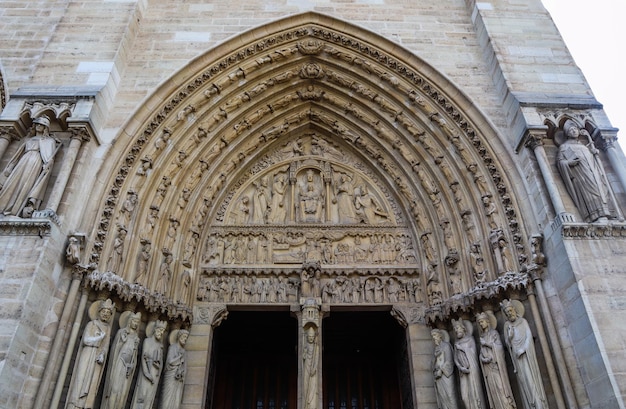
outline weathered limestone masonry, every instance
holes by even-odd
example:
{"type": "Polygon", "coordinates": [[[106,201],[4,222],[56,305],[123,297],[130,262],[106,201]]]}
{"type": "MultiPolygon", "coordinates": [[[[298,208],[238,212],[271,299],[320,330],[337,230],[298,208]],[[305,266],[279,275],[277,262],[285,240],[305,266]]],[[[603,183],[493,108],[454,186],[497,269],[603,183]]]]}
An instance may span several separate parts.
{"type": "MultiPolygon", "coordinates": [[[[0,408],[86,408],[135,407],[231,409],[238,395],[230,392],[217,345],[229,336],[221,325],[233,314],[283,313],[298,323],[294,338],[297,357],[283,407],[294,409],[340,408],[343,389],[329,381],[326,339],[335,339],[324,323],[333,314],[387,312],[404,335],[402,342],[384,347],[398,360],[390,370],[399,378],[370,396],[385,408],[625,408],[626,386],[626,158],[616,143],[617,135],[540,1],[263,0],[237,1],[110,0],[2,1],[0,16],[0,408]]],[[[272,392],[253,397],[268,408],[272,392]]]]}

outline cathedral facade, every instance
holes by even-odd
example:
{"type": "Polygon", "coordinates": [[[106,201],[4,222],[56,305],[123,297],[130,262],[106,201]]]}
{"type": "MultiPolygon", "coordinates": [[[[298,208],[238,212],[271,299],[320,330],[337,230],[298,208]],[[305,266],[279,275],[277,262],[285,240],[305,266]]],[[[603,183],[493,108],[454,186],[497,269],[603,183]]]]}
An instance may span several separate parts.
{"type": "Polygon", "coordinates": [[[626,159],[616,142],[618,130],[612,127],[540,0],[406,2],[393,0],[204,2],[163,0],[63,1],[5,3],[1,47],[0,183],[0,408],[410,409],[623,408],[626,391],[626,159]]]}

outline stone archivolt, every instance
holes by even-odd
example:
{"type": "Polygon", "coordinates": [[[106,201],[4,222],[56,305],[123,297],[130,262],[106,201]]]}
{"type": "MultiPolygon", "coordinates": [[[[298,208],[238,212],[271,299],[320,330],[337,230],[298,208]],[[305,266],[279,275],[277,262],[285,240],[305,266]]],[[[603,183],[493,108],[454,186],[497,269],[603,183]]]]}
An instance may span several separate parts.
{"type": "MultiPolygon", "coordinates": [[[[101,209],[101,218],[94,234],[90,263],[104,270],[111,253],[119,248],[120,219],[131,238],[151,246],[122,246],[121,264],[114,272],[130,283],[136,281],[138,260],[142,257],[152,278],[142,284],[154,292],[161,274],[166,283],[159,284],[166,298],[176,299],[182,278],[206,264],[229,264],[222,246],[238,237],[246,237],[246,245],[256,249],[254,261],[234,258],[237,265],[260,263],[300,263],[315,258],[295,254],[319,251],[315,259],[329,263],[414,265],[430,278],[422,289],[428,293],[430,282],[440,296],[430,298],[431,306],[453,298],[458,289],[467,292],[508,273],[518,274],[527,252],[508,182],[486,140],[494,131],[479,129],[462,111],[474,108],[459,105],[425,75],[439,76],[422,64],[423,73],[412,69],[412,63],[383,52],[382,48],[320,25],[303,25],[254,42],[191,74],[168,101],[157,107],[130,144],[101,209]],[[341,248],[357,246],[357,236],[363,246],[390,240],[397,246],[383,263],[370,254],[362,262],[353,255],[341,255],[341,248]],[[301,226],[302,237],[281,237],[271,230],[273,225],[301,226]],[[353,197],[338,206],[342,182],[354,185],[353,197]],[[229,232],[226,226],[242,226],[256,224],[255,234],[229,232]],[[325,259],[323,249],[306,249],[314,242],[321,246],[324,240],[331,244],[331,256],[325,259]],[[285,214],[271,200],[282,193],[285,214]],[[475,275],[476,248],[482,267],[480,278],[475,275]],[[452,254],[459,259],[450,269],[445,260],[452,254]],[[266,241],[272,252],[258,260],[266,241]],[[320,236],[319,231],[331,231],[342,238],[320,236]],[[451,283],[457,273],[463,277],[460,283],[451,283]],[[373,230],[354,233],[356,227],[373,230]]],[[[199,274],[191,285],[197,289],[199,274]]]]}

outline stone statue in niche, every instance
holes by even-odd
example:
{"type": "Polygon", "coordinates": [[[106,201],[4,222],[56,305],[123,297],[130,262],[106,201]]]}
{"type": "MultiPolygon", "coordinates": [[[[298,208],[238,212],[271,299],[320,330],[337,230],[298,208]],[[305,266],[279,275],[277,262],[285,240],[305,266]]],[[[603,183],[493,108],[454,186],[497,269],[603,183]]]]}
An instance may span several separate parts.
{"type": "Polygon", "coordinates": [[[271,208],[270,209],[271,199],[271,191],[268,185],[269,181],[267,176],[263,176],[260,180],[253,182],[254,188],[255,188],[253,204],[253,213],[252,222],[258,224],[266,224],[271,208]]]}
{"type": "Polygon", "coordinates": [[[94,302],[89,309],[89,316],[91,320],[87,324],[84,330],[68,394],[66,409],[93,408],[106,362],[111,332],[110,321],[114,313],[115,307],[111,299],[94,302]]]}
{"type": "Polygon", "coordinates": [[[336,188],[335,196],[333,202],[337,207],[338,223],[343,224],[351,224],[357,222],[355,211],[355,200],[354,195],[355,189],[352,183],[352,178],[346,174],[342,174],[339,178],[336,188]]]}
{"type": "Polygon", "coordinates": [[[240,199],[237,211],[235,217],[236,224],[242,225],[248,223],[250,219],[250,212],[251,212],[249,200],[250,202],[249,196],[244,196],[240,199]]]}
{"type": "Polygon", "coordinates": [[[167,325],[166,321],[157,320],[149,323],[146,329],[146,338],[143,343],[141,358],[141,370],[139,374],[135,388],[131,407],[136,408],[152,408],[158,387],[164,361],[163,344],[162,340],[167,325]]]}
{"type": "Polygon", "coordinates": [[[557,157],[557,165],[565,184],[566,188],[585,222],[603,221],[611,216],[610,202],[612,199],[608,182],[598,155],[598,151],[593,144],[588,132],[584,128],[580,128],[573,120],[569,119],[562,125],[566,139],[559,147],[557,157]],[[581,142],[581,137],[587,139],[581,142]]]}
{"type": "Polygon", "coordinates": [[[180,277],[180,281],[177,300],[182,303],[189,303],[191,299],[191,287],[192,283],[191,272],[188,270],[184,270],[180,277]]]}
{"type": "Polygon", "coordinates": [[[68,244],[66,248],[66,261],[72,265],[77,264],[80,260],[80,255],[81,251],[80,247],[80,243],[77,237],[71,235],[68,239],[68,244]]]}
{"type": "Polygon", "coordinates": [[[118,225],[118,231],[113,243],[113,248],[109,256],[107,264],[107,271],[117,272],[121,264],[123,258],[123,254],[125,241],[127,235],[127,231],[126,227],[122,225],[118,225]]]}
{"type": "Polygon", "coordinates": [[[172,252],[168,248],[163,248],[162,251],[163,257],[164,257],[159,269],[158,277],[155,286],[155,292],[160,293],[164,295],[168,294],[169,287],[172,274],[171,264],[173,260],[172,252]]]}
{"type": "Polygon", "coordinates": [[[449,253],[446,257],[444,261],[449,278],[450,288],[452,295],[460,294],[462,291],[462,280],[461,271],[458,266],[459,258],[458,254],[454,251],[449,253]]]}
{"type": "Polygon", "coordinates": [[[38,210],[44,197],[54,162],[54,158],[61,146],[61,142],[49,133],[50,121],[49,116],[43,115],[34,119],[31,135],[17,151],[10,160],[3,173],[7,178],[0,186],[0,212],[5,215],[10,215],[23,217],[22,210],[30,203],[34,210],[38,210]]]}
{"type": "Polygon", "coordinates": [[[485,211],[485,216],[487,217],[490,228],[494,230],[498,229],[497,216],[498,213],[496,205],[493,201],[490,194],[485,194],[487,195],[483,195],[482,200],[485,211]]]}
{"type": "Polygon", "coordinates": [[[303,359],[303,380],[304,384],[303,403],[303,409],[318,409],[318,382],[319,376],[318,372],[319,356],[319,343],[317,329],[312,325],[304,329],[305,336],[302,355],[303,359]]]}
{"type": "Polygon", "coordinates": [[[474,281],[477,286],[483,284],[486,279],[486,274],[487,272],[484,265],[484,260],[482,254],[481,248],[479,243],[473,243],[470,247],[470,254],[469,252],[472,274],[474,281]]]}
{"type": "Polygon", "coordinates": [[[513,258],[508,242],[504,236],[504,232],[500,229],[495,229],[490,232],[489,238],[495,258],[498,271],[501,274],[508,272],[514,271],[513,258]]]}
{"type": "Polygon", "coordinates": [[[304,182],[300,184],[298,194],[298,213],[298,222],[309,222],[318,223],[324,221],[324,214],[325,202],[324,193],[321,178],[311,169],[306,170],[306,178],[304,182]]]}
{"type": "Polygon", "coordinates": [[[130,222],[138,201],[138,196],[136,192],[132,189],[128,191],[127,197],[123,203],[122,207],[120,210],[123,224],[127,226],[130,222]]]}
{"type": "Polygon", "coordinates": [[[145,285],[146,283],[144,281],[147,277],[146,273],[147,273],[149,263],[151,256],[151,244],[150,240],[144,239],[140,239],[141,246],[140,251],[137,257],[137,270],[134,282],[145,285]]]}
{"type": "Polygon", "coordinates": [[[274,182],[272,188],[272,196],[268,220],[270,223],[281,224],[285,222],[288,204],[286,194],[288,185],[286,181],[285,174],[281,173],[274,178],[274,182]]]}
{"type": "Polygon", "coordinates": [[[496,329],[497,321],[493,312],[488,310],[477,314],[476,319],[479,331],[480,350],[479,357],[488,397],[489,402],[491,409],[517,409],[513,396],[508,376],[503,346],[499,334],[496,329]]]}
{"type": "Polygon", "coordinates": [[[164,409],[178,409],[182,401],[182,396],[184,383],[184,379],[186,374],[186,356],[185,345],[190,332],[183,329],[173,331],[170,335],[170,346],[168,349],[163,376],[163,387],[159,404],[159,408],[164,409]]]}
{"type": "Polygon", "coordinates": [[[439,275],[437,271],[437,264],[428,264],[427,292],[430,305],[440,304],[443,300],[443,296],[440,283],[439,275]]]}
{"type": "Polygon", "coordinates": [[[389,216],[384,210],[375,195],[370,194],[366,185],[362,185],[361,187],[355,190],[355,205],[357,218],[362,222],[369,224],[377,224],[388,220],[389,216]]]}
{"type": "Polygon", "coordinates": [[[506,345],[511,357],[520,387],[524,405],[524,409],[543,409],[548,408],[547,400],[543,386],[541,374],[539,368],[535,350],[533,337],[528,322],[523,318],[524,312],[523,304],[517,300],[504,300],[501,304],[501,308],[507,320],[504,324],[503,333],[506,345]]]}
{"type": "Polygon", "coordinates": [[[130,311],[123,312],[119,319],[120,328],[117,332],[111,349],[112,355],[108,365],[108,371],[102,401],[101,409],[111,409],[124,408],[128,397],[136,366],[138,349],[140,341],[137,330],[141,321],[141,312],[134,313],[130,311]]]}
{"type": "Polygon", "coordinates": [[[435,344],[432,368],[435,381],[435,386],[437,397],[438,409],[458,409],[459,407],[456,398],[457,394],[455,389],[454,366],[452,347],[449,341],[449,336],[446,331],[434,328],[431,332],[431,336],[435,344]]]}
{"type": "Polygon", "coordinates": [[[149,238],[154,230],[159,217],[159,207],[152,205],[147,216],[145,225],[142,230],[141,237],[144,238],[149,238]]]}
{"type": "Polygon", "coordinates": [[[486,405],[482,390],[481,372],[478,361],[475,341],[472,335],[473,329],[471,322],[462,319],[456,320],[452,319],[452,323],[457,338],[454,345],[454,361],[459,371],[461,395],[462,400],[466,409],[486,409],[486,405]]]}

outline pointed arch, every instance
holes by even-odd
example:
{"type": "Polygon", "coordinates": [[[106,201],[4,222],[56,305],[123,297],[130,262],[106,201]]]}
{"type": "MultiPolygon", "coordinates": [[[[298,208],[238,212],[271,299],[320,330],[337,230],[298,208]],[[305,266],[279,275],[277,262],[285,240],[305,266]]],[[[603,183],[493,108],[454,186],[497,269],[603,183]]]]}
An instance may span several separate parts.
{"type": "MultiPolygon", "coordinates": [[[[504,242],[508,259],[498,249],[493,256],[483,255],[489,282],[509,273],[523,281],[522,266],[526,258],[526,246],[513,181],[520,178],[505,166],[507,155],[500,138],[486,117],[447,78],[407,50],[359,27],[313,12],[293,16],[247,32],[197,58],[167,81],[137,110],[119,135],[116,150],[118,169],[111,169],[106,196],[99,207],[100,218],[92,236],[91,262],[100,271],[110,271],[126,282],[138,281],[148,294],[159,288],[159,274],[169,274],[170,281],[200,264],[200,253],[211,227],[224,223],[224,213],[242,183],[257,172],[267,154],[312,131],[336,148],[357,157],[387,189],[390,201],[397,205],[398,220],[408,228],[420,257],[413,267],[421,271],[422,286],[439,286],[440,297],[428,301],[432,314],[446,314],[463,303],[447,285],[451,266],[464,272],[463,292],[475,288],[483,279],[472,276],[472,264],[466,253],[474,246],[491,255],[491,247],[504,242]],[[128,246],[127,236],[142,242],[143,246],[128,246]],[[149,273],[139,281],[138,275],[149,273]]],[[[179,301],[190,307],[194,300],[177,298],[182,290],[168,288],[169,309],[179,301]]]]}

